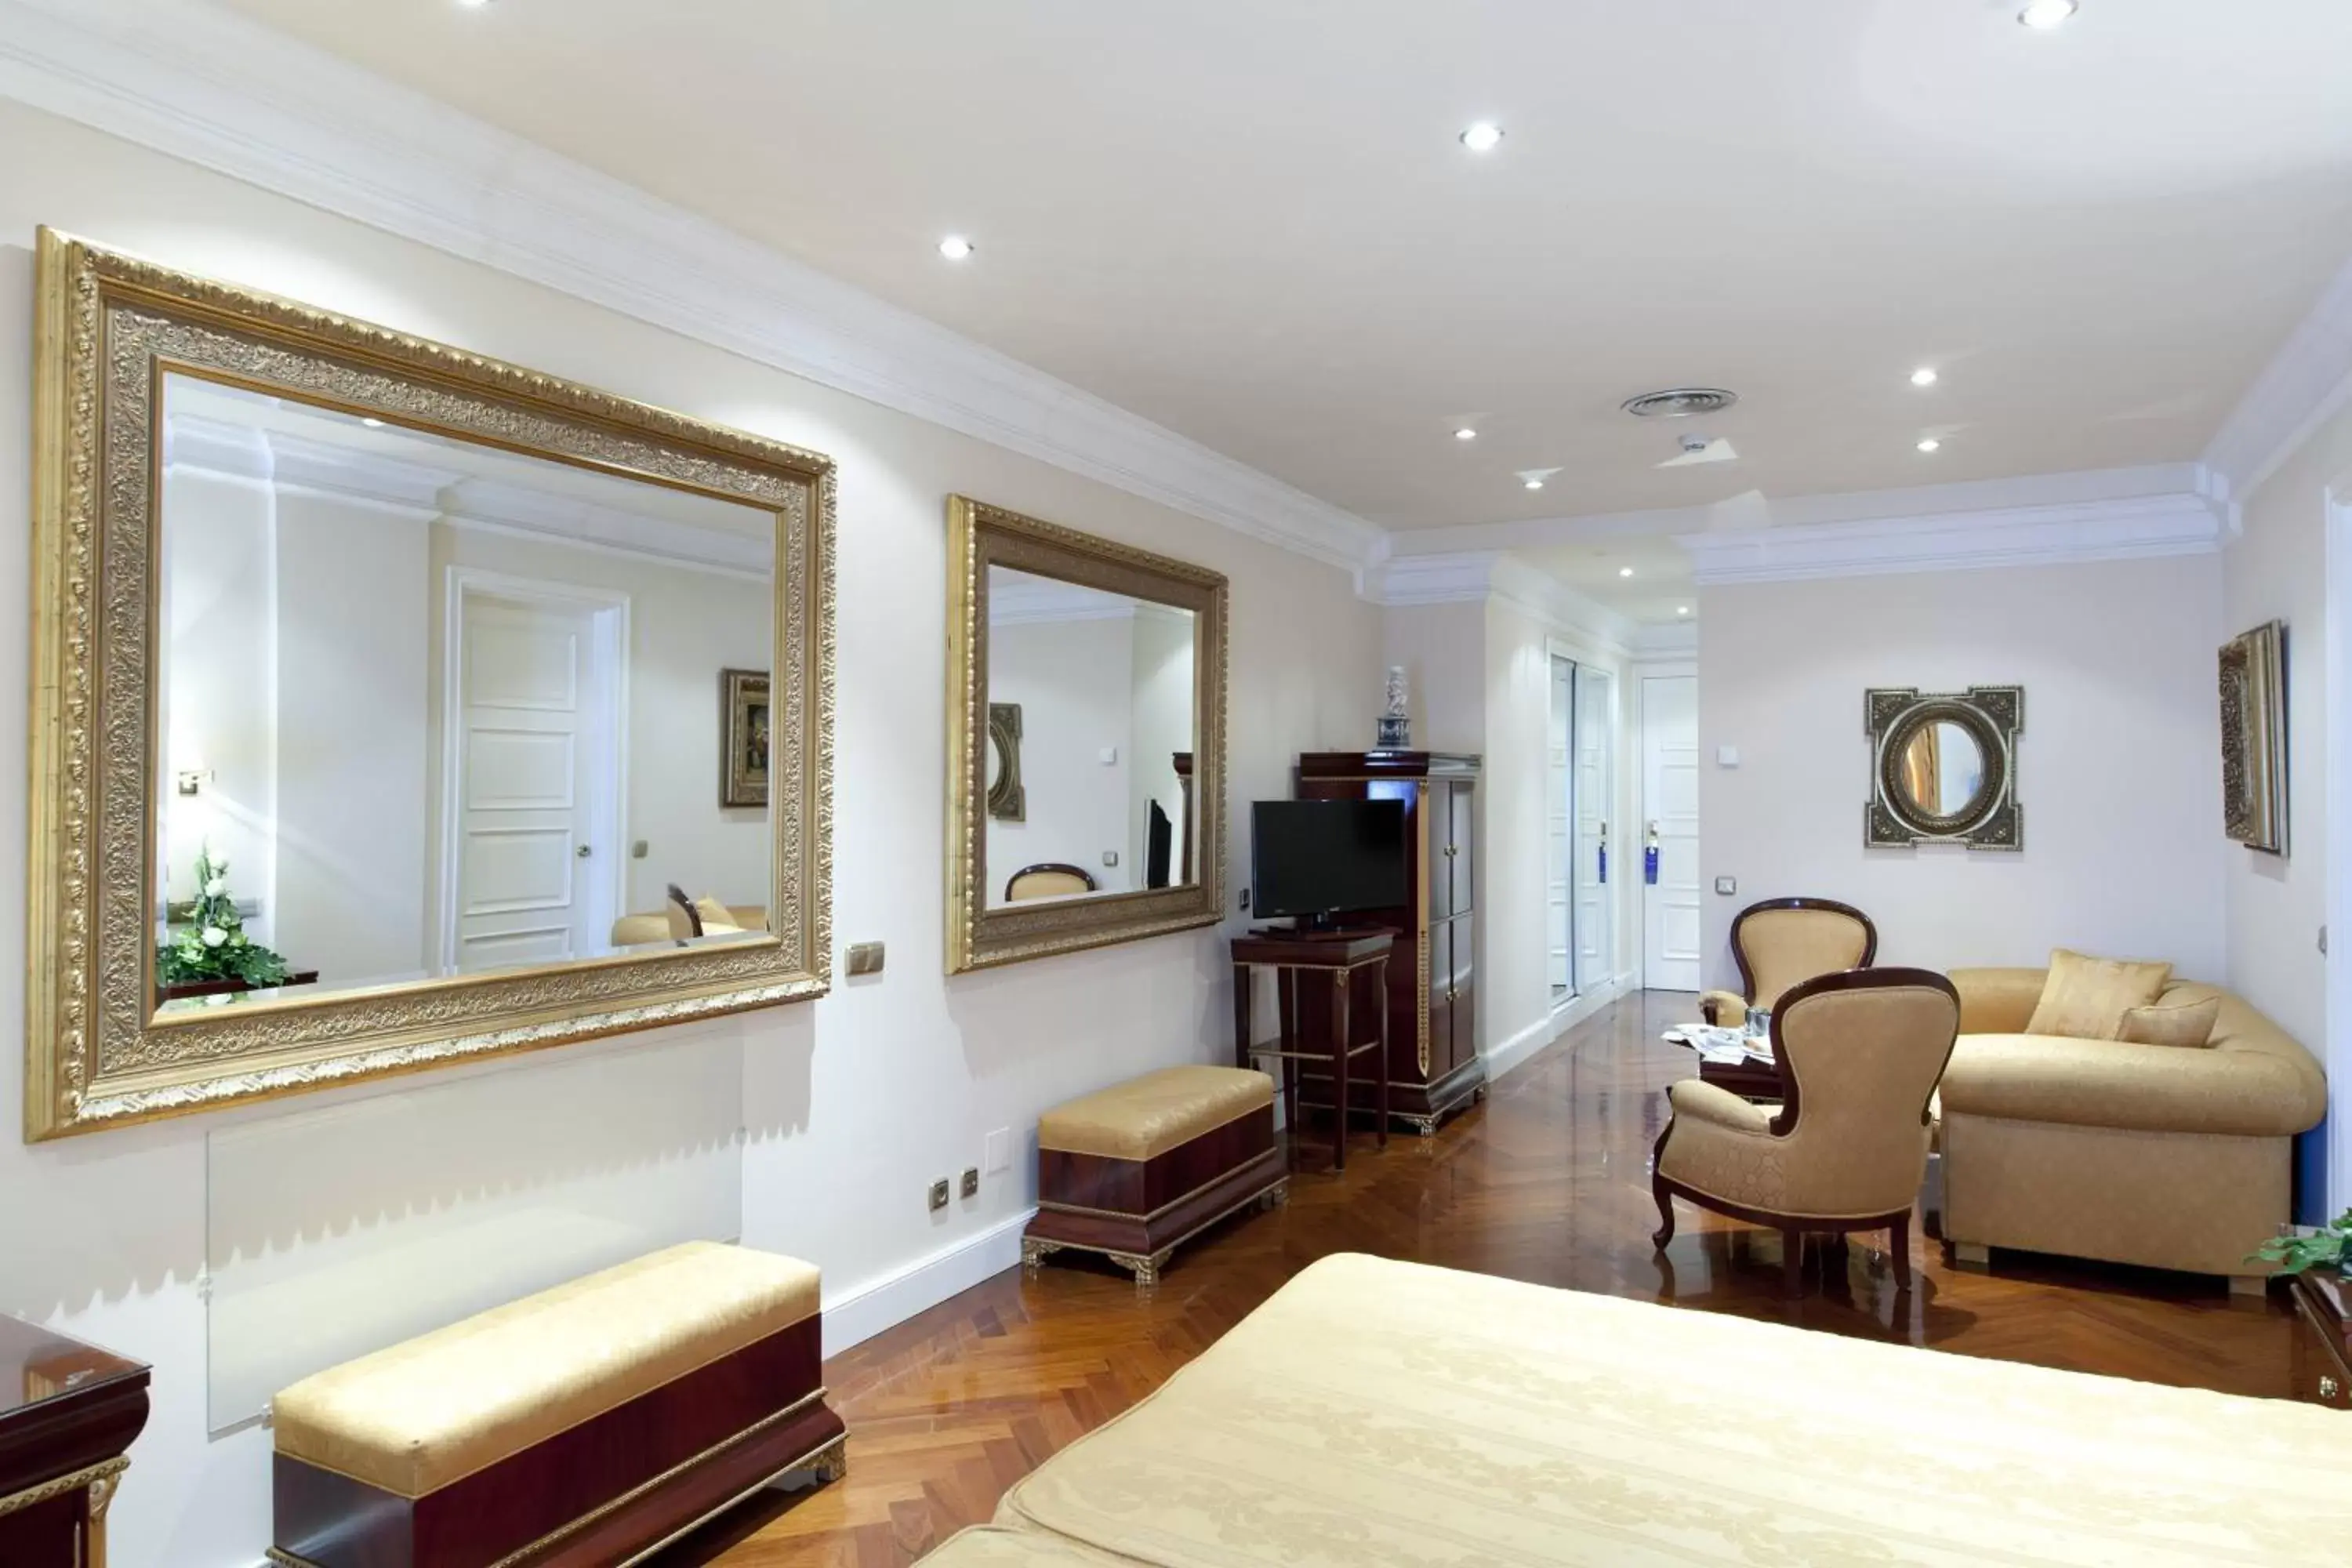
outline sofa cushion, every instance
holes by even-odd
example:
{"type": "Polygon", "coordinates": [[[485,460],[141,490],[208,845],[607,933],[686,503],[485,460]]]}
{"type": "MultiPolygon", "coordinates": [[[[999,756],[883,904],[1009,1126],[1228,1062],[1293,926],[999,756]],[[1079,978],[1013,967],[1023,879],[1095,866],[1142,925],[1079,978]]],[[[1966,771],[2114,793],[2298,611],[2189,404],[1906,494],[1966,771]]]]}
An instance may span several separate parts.
{"type": "Polygon", "coordinates": [[[2099,959],[2063,949],[2053,950],[2045,986],[2026,1029],[2027,1034],[2095,1039],[2116,1039],[2126,1011],[2156,1002],[2170,975],[2171,964],[2099,959]]]}
{"type": "Polygon", "coordinates": [[[2126,1010],[2117,1038],[2127,1043],[2201,1048],[2210,1046],[2221,1007],[2221,994],[2210,989],[2181,986],[2171,989],[2153,1004],[2126,1010]]]}

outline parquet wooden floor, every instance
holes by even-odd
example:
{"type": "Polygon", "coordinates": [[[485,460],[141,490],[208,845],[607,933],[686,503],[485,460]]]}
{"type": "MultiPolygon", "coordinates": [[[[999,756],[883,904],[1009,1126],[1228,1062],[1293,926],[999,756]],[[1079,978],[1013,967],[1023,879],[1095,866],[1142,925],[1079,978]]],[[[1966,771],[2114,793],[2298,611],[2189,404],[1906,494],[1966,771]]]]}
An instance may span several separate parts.
{"type": "Polygon", "coordinates": [[[850,1472],[841,1484],[751,1502],[663,1554],[659,1567],[850,1568],[908,1563],[965,1524],[988,1519],[1003,1489],[1056,1450],[1150,1392],[1307,1263],[1330,1252],[1354,1250],[1978,1355],[2263,1395],[2287,1395],[2292,1319],[2281,1301],[2232,1301],[2221,1282],[2001,1254],[1990,1272],[1957,1268],[1934,1239],[1916,1239],[1918,1288],[1899,1300],[1877,1236],[1809,1255],[1810,1293],[1794,1304],[1781,1301],[1780,1237],[1681,1205],[1678,1236],[1663,1258],[1654,1254],[1647,1158],[1664,1115],[1664,1087],[1692,1071],[1687,1054],[1656,1041],[1659,1029],[1693,1014],[1693,998],[1654,993],[1618,1003],[1527,1063],[1433,1139],[1393,1138],[1382,1156],[1361,1136],[1344,1176],[1329,1173],[1328,1148],[1308,1138],[1286,1210],[1237,1219],[1179,1253],[1150,1298],[1140,1297],[1127,1274],[1058,1260],[1030,1279],[1008,1270],[837,1358],[826,1367],[835,1403],[850,1425],[850,1472]]]}

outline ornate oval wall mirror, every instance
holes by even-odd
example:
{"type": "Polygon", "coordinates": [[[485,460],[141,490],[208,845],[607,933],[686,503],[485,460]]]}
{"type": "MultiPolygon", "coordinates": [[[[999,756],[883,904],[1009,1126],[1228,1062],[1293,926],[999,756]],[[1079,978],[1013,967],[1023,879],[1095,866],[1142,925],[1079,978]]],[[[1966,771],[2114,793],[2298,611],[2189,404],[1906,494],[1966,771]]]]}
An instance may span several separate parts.
{"type": "Polygon", "coordinates": [[[37,1139],[822,994],[827,980],[832,467],[826,458],[403,335],[177,273],[43,231],[39,246],[28,1136],[37,1139]]]}
{"type": "Polygon", "coordinates": [[[948,970],[954,973],[1213,923],[1222,912],[1225,579],[1217,574],[961,498],[950,498],[950,573],[948,970]]]}
{"type": "Polygon", "coordinates": [[[1935,841],[1961,842],[1973,848],[2021,848],[2021,810],[2015,798],[2014,738],[2023,725],[2021,687],[1973,688],[1962,694],[1923,695],[1914,689],[1874,689],[1866,693],[1866,723],[1874,745],[1874,792],[1866,815],[1865,843],[1874,847],[1935,841]]]}

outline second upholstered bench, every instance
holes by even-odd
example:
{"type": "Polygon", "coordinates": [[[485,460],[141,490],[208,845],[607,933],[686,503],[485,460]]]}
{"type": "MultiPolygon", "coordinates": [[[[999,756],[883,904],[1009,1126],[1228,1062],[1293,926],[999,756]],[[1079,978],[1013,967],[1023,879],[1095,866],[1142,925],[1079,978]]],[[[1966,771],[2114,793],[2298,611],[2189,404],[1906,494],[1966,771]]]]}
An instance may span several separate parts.
{"type": "Polygon", "coordinates": [[[1097,1252],[1134,1271],[1139,1285],[1150,1286],[1175,1247],[1222,1217],[1254,1203],[1275,1206],[1287,1198],[1287,1170],[1274,1136],[1274,1081],[1262,1071],[1192,1064],[1162,1069],[1053,1108],[1039,1118],[1039,1210],[1024,1233],[1024,1262],[1031,1267],[1064,1247],[1097,1252]]]}
{"type": "Polygon", "coordinates": [[[833,1479],[845,1469],[844,1424],[824,1401],[818,1269],[796,1259],[731,1246],[689,1242],[579,1279],[320,1373],[281,1392],[275,1399],[274,1563],[298,1568],[564,1568],[625,1562],[789,1471],[808,1469],[833,1479]]]}

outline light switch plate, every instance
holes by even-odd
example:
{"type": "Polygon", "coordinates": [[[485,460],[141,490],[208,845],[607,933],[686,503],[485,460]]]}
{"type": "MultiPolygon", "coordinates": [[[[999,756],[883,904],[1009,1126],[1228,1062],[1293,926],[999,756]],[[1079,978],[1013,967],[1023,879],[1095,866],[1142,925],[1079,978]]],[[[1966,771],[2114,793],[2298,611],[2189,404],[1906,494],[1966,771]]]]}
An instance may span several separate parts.
{"type": "Polygon", "coordinates": [[[1740,762],[1738,749],[1736,745],[1719,745],[1717,750],[1717,759],[1719,766],[1727,768],[1737,768],[1740,762]]]}
{"type": "Polygon", "coordinates": [[[1722,876],[1715,879],[1715,892],[1722,896],[1735,896],[1738,891],[1738,885],[1736,877],[1722,876]]]}
{"type": "Polygon", "coordinates": [[[1118,851],[1105,851],[1102,858],[1105,868],[1116,868],[1119,862],[1118,851]]]}
{"type": "Polygon", "coordinates": [[[854,943],[845,952],[845,973],[851,976],[878,973],[885,968],[886,944],[879,941],[854,943]]]}
{"type": "Polygon", "coordinates": [[[1010,1138],[1010,1129],[998,1129],[989,1132],[984,1141],[983,1166],[990,1173],[1010,1170],[1012,1162],[1010,1138]]]}

